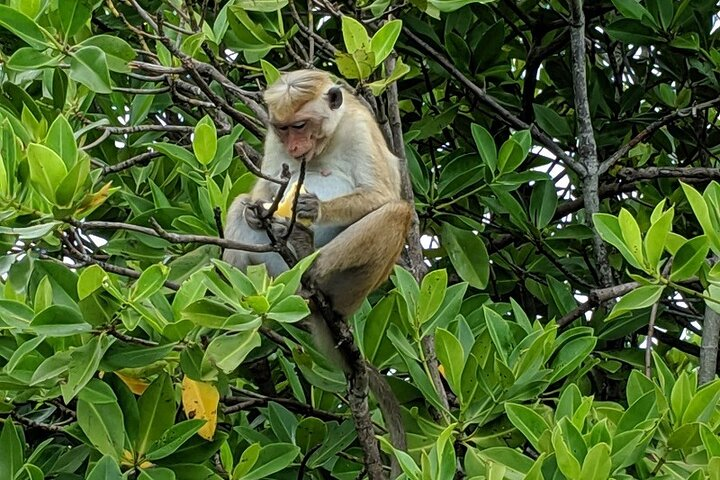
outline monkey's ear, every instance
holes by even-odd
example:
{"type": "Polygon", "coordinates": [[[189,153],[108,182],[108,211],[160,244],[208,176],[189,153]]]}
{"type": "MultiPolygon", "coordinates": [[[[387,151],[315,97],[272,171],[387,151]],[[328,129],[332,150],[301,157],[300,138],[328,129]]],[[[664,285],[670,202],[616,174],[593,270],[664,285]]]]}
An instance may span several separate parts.
{"type": "Polygon", "coordinates": [[[331,110],[335,110],[339,109],[343,102],[343,96],[342,91],[340,87],[331,87],[327,93],[328,103],[331,110]]]}

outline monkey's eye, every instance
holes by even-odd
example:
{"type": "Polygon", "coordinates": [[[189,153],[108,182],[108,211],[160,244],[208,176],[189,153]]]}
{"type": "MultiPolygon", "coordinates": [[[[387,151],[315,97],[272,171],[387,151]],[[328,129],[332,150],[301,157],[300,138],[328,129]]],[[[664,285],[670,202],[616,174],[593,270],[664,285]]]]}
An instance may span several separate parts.
{"type": "Polygon", "coordinates": [[[279,126],[275,128],[280,131],[285,132],[287,131],[289,127],[287,126],[279,126]]]}
{"type": "Polygon", "coordinates": [[[303,129],[306,125],[307,122],[300,122],[292,125],[293,129],[298,130],[299,130],[303,129]]]}

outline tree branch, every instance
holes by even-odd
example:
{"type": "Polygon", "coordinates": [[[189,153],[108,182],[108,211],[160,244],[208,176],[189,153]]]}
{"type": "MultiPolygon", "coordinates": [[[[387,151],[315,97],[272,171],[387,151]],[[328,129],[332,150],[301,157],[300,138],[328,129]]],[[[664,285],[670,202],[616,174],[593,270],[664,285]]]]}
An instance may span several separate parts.
{"type": "Polygon", "coordinates": [[[573,71],[573,86],[578,136],[578,150],[579,162],[584,166],[583,185],[583,197],[587,224],[594,231],[593,239],[595,260],[603,287],[610,287],[613,283],[613,275],[608,259],[606,246],[593,224],[593,214],[600,212],[599,187],[599,163],[588,97],[586,70],[585,37],[585,19],[583,11],[583,0],[570,0],[570,6],[572,21],[570,37],[573,71]]]}
{"type": "Polygon", "coordinates": [[[654,133],[661,128],[689,115],[696,115],[698,110],[703,110],[720,104],[720,96],[714,99],[675,111],[651,123],[643,130],[609,157],[602,162],[599,169],[600,173],[604,173],[628,153],[633,147],[649,138],[654,133]]]}

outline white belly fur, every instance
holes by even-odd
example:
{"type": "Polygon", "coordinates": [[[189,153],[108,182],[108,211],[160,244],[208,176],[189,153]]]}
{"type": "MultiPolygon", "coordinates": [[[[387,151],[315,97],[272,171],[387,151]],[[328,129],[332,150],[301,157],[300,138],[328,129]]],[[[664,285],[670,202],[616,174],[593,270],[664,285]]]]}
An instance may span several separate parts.
{"type": "MultiPolygon", "coordinates": [[[[307,191],[314,194],[322,201],[327,201],[337,197],[351,193],[355,188],[353,184],[343,175],[338,175],[332,171],[327,175],[323,175],[318,171],[307,169],[303,185],[307,191]]],[[[315,247],[319,248],[325,245],[349,225],[317,225],[313,227],[315,238],[315,247]]],[[[291,183],[297,181],[297,177],[295,174],[291,180],[291,183]]]]}

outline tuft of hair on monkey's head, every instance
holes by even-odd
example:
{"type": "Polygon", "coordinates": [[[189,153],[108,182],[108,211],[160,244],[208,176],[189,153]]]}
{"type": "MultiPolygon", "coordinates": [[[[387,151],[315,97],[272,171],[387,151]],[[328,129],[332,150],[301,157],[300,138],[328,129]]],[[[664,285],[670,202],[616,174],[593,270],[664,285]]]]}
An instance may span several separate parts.
{"type": "MultiPolygon", "coordinates": [[[[284,123],[292,120],[295,116],[305,105],[314,100],[323,98],[327,100],[327,105],[334,109],[339,107],[338,101],[333,102],[335,94],[329,93],[339,88],[329,72],[318,70],[309,70],[305,69],[285,73],[265,90],[264,97],[272,122],[284,123]]],[[[340,104],[343,97],[340,93],[340,104]]]]}

